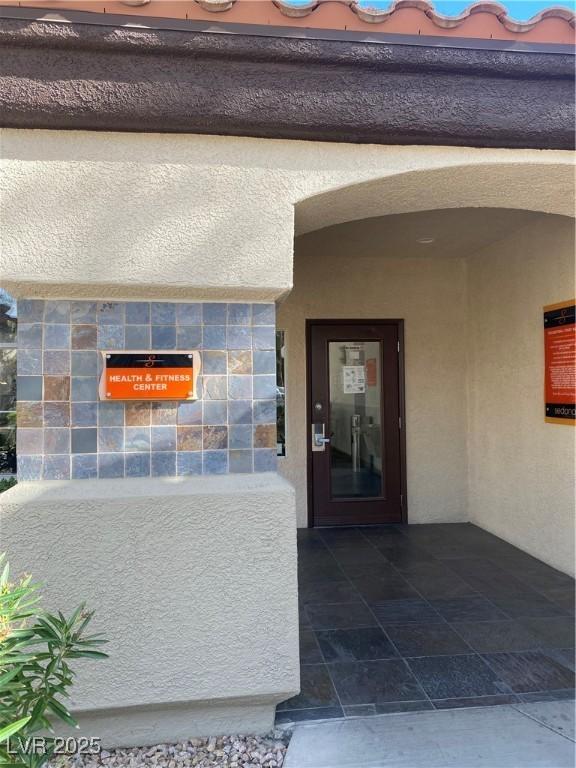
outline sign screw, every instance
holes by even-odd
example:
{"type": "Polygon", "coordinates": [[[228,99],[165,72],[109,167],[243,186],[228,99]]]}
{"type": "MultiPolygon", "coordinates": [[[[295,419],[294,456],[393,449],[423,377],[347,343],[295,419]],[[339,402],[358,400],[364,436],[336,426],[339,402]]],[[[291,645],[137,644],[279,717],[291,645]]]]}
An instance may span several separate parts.
{"type": "Polygon", "coordinates": [[[192,359],[193,355],[191,354],[189,354],[187,355],[189,359],[192,359]]]}
{"type": "Polygon", "coordinates": [[[109,359],[110,359],[111,355],[110,354],[106,354],[106,358],[109,359]]]}

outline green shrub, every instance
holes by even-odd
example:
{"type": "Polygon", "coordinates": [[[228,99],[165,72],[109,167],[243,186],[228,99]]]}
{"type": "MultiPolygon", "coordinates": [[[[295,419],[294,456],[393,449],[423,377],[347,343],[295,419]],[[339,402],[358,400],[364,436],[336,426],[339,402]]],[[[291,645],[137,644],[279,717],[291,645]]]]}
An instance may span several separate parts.
{"type": "Polygon", "coordinates": [[[15,477],[11,477],[0,479],[0,493],[7,490],[15,485],[16,485],[17,481],[15,477]]]}
{"type": "MultiPolygon", "coordinates": [[[[41,731],[54,734],[52,721],[56,719],[74,727],[76,723],[63,701],[70,696],[68,692],[74,680],[74,673],[67,662],[82,658],[99,659],[107,655],[97,648],[107,641],[99,635],[86,636],[85,632],[92,616],[81,604],[68,619],[60,613],[54,616],[39,609],[38,585],[33,584],[30,576],[24,576],[13,582],[9,579],[9,568],[6,562],[0,577],[0,766],[18,766],[22,768],[38,768],[46,763],[54,753],[54,740],[51,734],[45,741],[46,748],[41,752],[32,752],[29,747],[31,737],[41,731]]],[[[0,564],[5,560],[0,555],[0,564]]]]}

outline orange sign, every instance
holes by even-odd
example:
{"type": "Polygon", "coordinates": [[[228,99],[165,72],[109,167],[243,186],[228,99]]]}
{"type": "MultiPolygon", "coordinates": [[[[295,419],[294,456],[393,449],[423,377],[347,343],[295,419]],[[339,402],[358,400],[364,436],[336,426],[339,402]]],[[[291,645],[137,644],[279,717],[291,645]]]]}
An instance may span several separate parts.
{"type": "Polygon", "coordinates": [[[164,351],[118,352],[109,351],[103,353],[104,366],[100,382],[100,400],[190,400],[196,398],[196,382],[200,365],[199,352],[170,352],[164,351]]]}
{"type": "Polygon", "coordinates": [[[572,300],[544,307],[545,367],[545,420],[550,423],[575,424],[576,398],[576,301],[572,300]]]}

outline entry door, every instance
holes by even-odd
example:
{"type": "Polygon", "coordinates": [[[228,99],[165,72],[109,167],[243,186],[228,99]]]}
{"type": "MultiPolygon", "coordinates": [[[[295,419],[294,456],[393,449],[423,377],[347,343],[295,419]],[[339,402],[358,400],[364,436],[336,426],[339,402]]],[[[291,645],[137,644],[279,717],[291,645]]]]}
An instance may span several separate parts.
{"type": "Polygon", "coordinates": [[[401,343],[402,321],[310,321],[308,325],[309,379],[309,415],[308,438],[311,488],[309,496],[313,526],[384,524],[403,522],[403,425],[401,421],[401,343]]]}

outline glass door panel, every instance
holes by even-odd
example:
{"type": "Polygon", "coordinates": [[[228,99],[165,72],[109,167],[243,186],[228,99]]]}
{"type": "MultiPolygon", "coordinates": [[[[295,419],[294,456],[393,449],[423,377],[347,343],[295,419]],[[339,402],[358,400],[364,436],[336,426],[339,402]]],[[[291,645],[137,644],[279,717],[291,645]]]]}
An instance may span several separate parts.
{"type": "Polygon", "coordinates": [[[383,476],[382,433],[383,426],[382,407],[382,373],[381,369],[382,353],[380,341],[329,341],[329,399],[330,477],[331,499],[354,499],[383,497],[383,476]]]}

